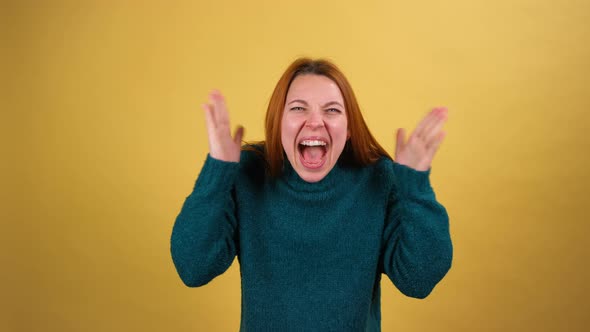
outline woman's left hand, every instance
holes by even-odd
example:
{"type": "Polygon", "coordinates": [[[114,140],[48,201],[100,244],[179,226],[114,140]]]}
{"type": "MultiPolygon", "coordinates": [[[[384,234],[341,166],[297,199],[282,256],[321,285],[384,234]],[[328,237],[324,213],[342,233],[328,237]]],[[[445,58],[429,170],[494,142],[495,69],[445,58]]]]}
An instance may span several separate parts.
{"type": "Polygon", "coordinates": [[[448,117],[448,110],[443,107],[439,108],[435,108],[422,120],[406,142],[405,139],[405,129],[399,128],[397,132],[397,136],[395,156],[395,162],[405,165],[419,171],[426,171],[430,169],[433,158],[444,138],[446,133],[441,130],[448,117]]]}

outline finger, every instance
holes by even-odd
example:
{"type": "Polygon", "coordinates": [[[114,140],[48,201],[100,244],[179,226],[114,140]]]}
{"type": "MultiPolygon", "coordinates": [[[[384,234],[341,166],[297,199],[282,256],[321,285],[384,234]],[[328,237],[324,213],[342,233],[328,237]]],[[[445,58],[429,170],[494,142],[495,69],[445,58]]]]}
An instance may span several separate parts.
{"type": "Polygon", "coordinates": [[[433,156],[436,152],[440,146],[446,136],[446,132],[445,131],[441,131],[435,138],[431,143],[431,144],[427,146],[427,150],[428,150],[431,156],[433,156]]]}
{"type": "Polygon", "coordinates": [[[425,135],[424,133],[425,140],[429,145],[431,141],[436,138],[442,128],[442,127],[446,122],[448,118],[446,110],[445,111],[441,111],[437,116],[437,120],[433,122],[432,126],[426,129],[425,130],[425,135]]]}
{"type": "Polygon", "coordinates": [[[212,110],[212,105],[208,104],[202,104],[202,108],[203,108],[205,114],[206,124],[208,131],[212,130],[216,128],[214,114],[212,110]]]}
{"type": "Polygon", "coordinates": [[[402,128],[398,128],[396,138],[396,148],[395,155],[397,156],[398,153],[401,152],[405,142],[405,130],[402,128]]]}
{"type": "Polygon", "coordinates": [[[434,128],[439,125],[440,121],[446,119],[447,114],[448,112],[446,108],[444,107],[438,107],[433,109],[433,116],[429,122],[424,126],[422,133],[422,137],[426,140],[428,140],[428,137],[433,129],[434,128]]]}
{"type": "Polygon", "coordinates": [[[215,119],[217,125],[229,125],[229,117],[224,97],[218,90],[213,90],[210,95],[211,102],[214,107],[215,119]]]}
{"type": "Polygon", "coordinates": [[[438,121],[440,119],[441,113],[444,109],[442,108],[436,107],[434,108],[433,108],[430,114],[431,114],[428,121],[425,124],[422,129],[422,131],[420,135],[423,139],[424,138],[426,137],[430,130],[438,121]]]}
{"type": "Polygon", "coordinates": [[[421,139],[424,134],[424,130],[429,124],[433,119],[435,116],[435,110],[432,110],[432,111],[428,113],[418,125],[412,134],[412,136],[420,137],[421,139]]]}
{"type": "Polygon", "coordinates": [[[233,139],[236,144],[241,145],[242,138],[244,134],[244,127],[240,126],[238,126],[238,127],[235,131],[234,135],[234,139],[233,139]]]}

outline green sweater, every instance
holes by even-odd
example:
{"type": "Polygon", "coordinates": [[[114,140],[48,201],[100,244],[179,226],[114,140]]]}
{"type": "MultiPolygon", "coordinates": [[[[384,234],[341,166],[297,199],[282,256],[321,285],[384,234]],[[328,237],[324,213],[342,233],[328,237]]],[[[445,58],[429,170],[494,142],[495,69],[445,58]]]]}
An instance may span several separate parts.
{"type": "Polygon", "coordinates": [[[252,152],[243,151],[240,163],[224,162],[208,156],[192,192],[186,199],[173,227],[171,239],[171,255],[180,278],[189,287],[203,286],[227,270],[237,255],[240,265],[242,293],[241,331],[380,331],[381,320],[380,299],[380,280],[383,272],[404,295],[417,298],[425,298],[450,269],[452,258],[452,245],[449,232],[448,216],[444,207],[437,202],[429,181],[430,171],[418,171],[384,158],[373,165],[361,168],[351,168],[337,164],[325,178],[315,184],[303,181],[286,160],[283,175],[275,180],[265,174],[263,160],[252,152]]]}

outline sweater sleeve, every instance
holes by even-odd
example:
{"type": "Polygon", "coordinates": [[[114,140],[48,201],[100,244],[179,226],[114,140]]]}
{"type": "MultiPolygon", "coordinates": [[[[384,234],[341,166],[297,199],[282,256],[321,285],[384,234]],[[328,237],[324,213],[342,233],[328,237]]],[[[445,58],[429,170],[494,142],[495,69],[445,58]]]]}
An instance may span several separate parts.
{"type": "Polygon", "coordinates": [[[235,204],[232,192],[234,183],[238,173],[239,163],[217,160],[208,155],[191,194],[186,198],[173,227],[171,238],[171,256],[178,273],[184,284],[190,287],[196,287],[204,285],[228,269],[237,253],[238,226],[235,214],[235,204]]]}
{"type": "Polygon", "coordinates": [[[446,274],[451,266],[453,250],[449,229],[449,219],[445,208],[437,202],[429,180],[430,171],[418,171],[404,165],[393,162],[393,185],[390,193],[383,236],[382,261],[383,271],[400,291],[407,296],[417,298],[424,298],[429,295],[435,286],[446,274]]]}

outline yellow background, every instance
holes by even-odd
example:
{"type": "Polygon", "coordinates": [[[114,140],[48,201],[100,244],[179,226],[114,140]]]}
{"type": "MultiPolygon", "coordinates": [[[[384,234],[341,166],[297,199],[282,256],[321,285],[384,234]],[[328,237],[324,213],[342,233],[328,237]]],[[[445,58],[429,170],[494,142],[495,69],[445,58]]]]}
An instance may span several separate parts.
{"type": "Polygon", "coordinates": [[[352,83],[369,126],[380,142],[393,153],[395,128],[412,129],[431,107],[445,104],[449,109],[448,135],[434,161],[431,179],[439,200],[449,211],[455,250],[453,268],[427,300],[405,298],[386,278],[382,282],[383,331],[582,331],[589,327],[588,247],[590,90],[590,2],[569,0],[355,1],[161,1],[6,1],[2,6],[2,132],[1,331],[238,331],[240,315],[240,281],[237,260],[227,272],[202,288],[186,288],[177,276],[170,257],[169,242],[172,225],[201,168],[208,149],[201,104],[213,87],[227,95],[232,123],[245,125],[247,140],[262,139],[265,106],[281,73],[296,56],[329,57],[339,65],[352,83]]]}

